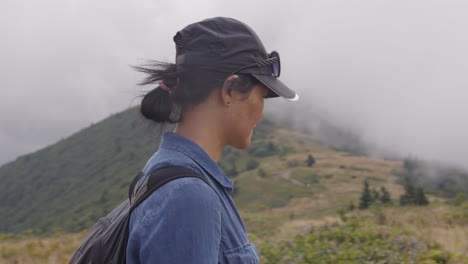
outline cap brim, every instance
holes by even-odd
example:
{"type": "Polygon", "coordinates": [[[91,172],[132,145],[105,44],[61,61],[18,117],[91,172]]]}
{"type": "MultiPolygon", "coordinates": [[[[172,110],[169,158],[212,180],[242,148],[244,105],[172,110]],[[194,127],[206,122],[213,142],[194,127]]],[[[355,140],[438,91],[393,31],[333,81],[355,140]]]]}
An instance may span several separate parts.
{"type": "Polygon", "coordinates": [[[266,86],[278,96],[290,101],[298,101],[299,97],[297,93],[289,88],[285,84],[275,77],[274,76],[266,75],[255,74],[251,73],[252,75],[253,76],[266,86]]]}

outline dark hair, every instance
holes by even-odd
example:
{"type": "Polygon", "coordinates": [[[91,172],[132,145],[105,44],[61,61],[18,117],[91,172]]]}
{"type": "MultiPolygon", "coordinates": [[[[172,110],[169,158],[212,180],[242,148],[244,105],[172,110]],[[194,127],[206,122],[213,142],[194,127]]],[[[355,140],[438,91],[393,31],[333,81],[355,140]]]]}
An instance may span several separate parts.
{"type": "MultiPolygon", "coordinates": [[[[229,74],[212,71],[208,71],[198,68],[190,67],[157,61],[151,61],[143,66],[133,66],[134,70],[147,74],[147,77],[138,85],[157,85],[154,89],[144,95],[141,104],[141,112],[144,117],[159,123],[177,123],[183,118],[181,114],[183,110],[201,103],[207,98],[213,89],[221,87],[229,74]],[[168,93],[159,86],[159,82],[162,82],[172,90],[168,93]]],[[[238,74],[239,78],[234,82],[230,84],[233,89],[248,94],[259,81],[249,74],[238,74]]]]}

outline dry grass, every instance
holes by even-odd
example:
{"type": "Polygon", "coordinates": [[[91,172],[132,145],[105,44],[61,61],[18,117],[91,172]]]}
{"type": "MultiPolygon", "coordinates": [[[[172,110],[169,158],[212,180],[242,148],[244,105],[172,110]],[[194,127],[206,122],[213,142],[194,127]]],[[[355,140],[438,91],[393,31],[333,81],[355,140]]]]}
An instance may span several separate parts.
{"type": "Polygon", "coordinates": [[[287,206],[277,208],[269,209],[262,212],[267,215],[276,216],[287,215],[285,216],[301,217],[310,216],[310,212],[316,211],[318,209],[329,208],[330,204],[328,200],[320,197],[321,195],[317,195],[313,198],[305,197],[299,198],[295,198],[291,199],[287,206]]]}
{"type": "MultiPolygon", "coordinates": [[[[423,239],[432,245],[439,244],[445,249],[460,256],[468,256],[468,223],[461,221],[453,221],[447,216],[458,210],[458,207],[453,207],[443,204],[436,204],[426,207],[409,207],[383,208],[382,211],[385,216],[385,224],[391,226],[409,231],[414,235],[423,239]]],[[[29,263],[33,264],[46,263],[55,264],[67,262],[84,237],[85,233],[77,234],[61,234],[46,238],[30,238],[17,241],[13,240],[0,242],[0,263],[11,264],[18,264],[29,263]]],[[[340,221],[338,217],[331,215],[322,217],[302,218],[294,218],[283,223],[278,232],[268,239],[276,241],[292,239],[296,234],[306,232],[310,227],[340,221]]],[[[292,200],[287,206],[263,212],[270,215],[294,215],[298,216],[305,210],[312,210],[317,207],[316,199],[308,198],[298,198],[292,200]]],[[[367,211],[353,213],[367,218],[372,215],[371,211],[367,211]]],[[[451,262],[454,263],[464,263],[462,259],[461,262],[451,262]]],[[[323,206],[328,207],[324,202],[323,206]]]]}
{"type": "Polygon", "coordinates": [[[340,222],[339,218],[335,217],[330,216],[320,219],[298,219],[285,222],[280,228],[278,232],[269,239],[276,241],[289,240],[298,234],[306,232],[313,226],[319,226],[327,223],[340,222]]]}
{"type": "Polygon", "coordinates": [[[85,232],[74,234],[62,234],[44,238],[30,238],[19,240],[8,240],[0,242],[0,263],[5,264],[40,264],[44,263],[51,264],[60,264],[67,263],[76,249],[84,238],[85,232]]]}

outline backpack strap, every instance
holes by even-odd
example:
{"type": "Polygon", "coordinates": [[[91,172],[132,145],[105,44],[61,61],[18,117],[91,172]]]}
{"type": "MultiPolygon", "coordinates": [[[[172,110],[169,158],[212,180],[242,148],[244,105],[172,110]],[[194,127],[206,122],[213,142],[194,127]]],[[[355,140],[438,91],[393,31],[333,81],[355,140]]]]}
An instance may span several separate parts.
{"type": "MultiPolygon", "coordinates": [[[[116,234],[115,242],[111,252],[114,252],[110,258],[113,262],[101,262],[104,263],[125,263],[126,255],[127,242],[129,238],[128,228],[131,212],[149,196],[156,190],[163,185],[175,179],[191,177],[197,178],[202,180],[211,188],[213,188],[204,176],[193,170],[184,167],[176,166],[169,166],[165,167],[159,168],[149,173],[145,191],[135,196],[135,202],[131,203],[131,206],[123,221],[119,224],[124,227],[118,228],[124,232],[116,234]]],[[[130,186],[129,193],[129,197],[133,196],[133,192],[136,184],[144,175],[141,171],[137,175],[130,186]]]]}
{"type": "Polygon", "coordinates": [[[128,196],[130,203],[134,194],[134,190],[138,182],[144,175],[143,171],[140,171],[135,177],[131,183],[129,189],[128,196]]]}
{"type": "MultiPolygon", "coordinates": [[[[129,211],[130,213],[142,202],[156,190],[165,184],[176,179],[183,178],[192,177],[197,178],[205,182],[211,188],[213,188],[206,178],[204,176],[193,170],[188,168],[177,166],[169,166],[165,167],[159,168],[153,171],[148,175],[146,191],[140,195],[135,197],[135,202],[133,202],[129,211]]],[[[135,184],[134,185],[133,181],[130,187],[129,193],[133,193],[133,189],[135,186],[137,181],[143,176],[140,172],[134,180],[135,184]]]]}

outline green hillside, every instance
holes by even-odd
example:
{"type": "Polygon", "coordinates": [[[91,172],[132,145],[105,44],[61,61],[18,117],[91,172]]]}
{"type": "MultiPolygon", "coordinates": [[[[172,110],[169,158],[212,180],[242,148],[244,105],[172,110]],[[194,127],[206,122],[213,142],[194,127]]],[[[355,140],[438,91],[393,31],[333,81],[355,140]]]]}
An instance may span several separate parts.
{"type": "Polygon", "coordinates": [[[0,167],[0,232],[23,232],[28,229],[38,233],[47,232],[57,228],[69,231],[78,231],[88,227],[100,216],[108,211],[126,196],[128,184],[145,163],[149,156],[157,149],[158,143],[155,132],[139,119],[136,107],[112,116],[48,147],[37,152],[19,157],[15,161],[0,167]]]}

